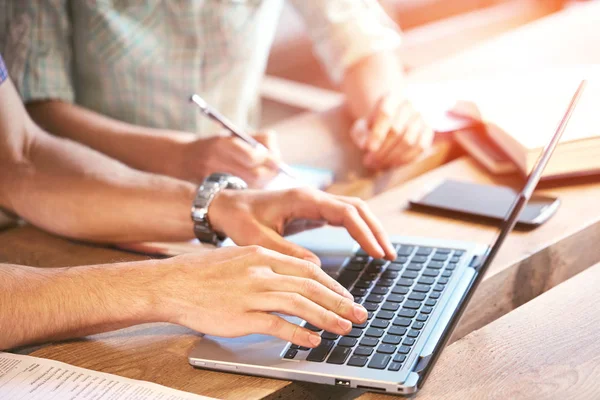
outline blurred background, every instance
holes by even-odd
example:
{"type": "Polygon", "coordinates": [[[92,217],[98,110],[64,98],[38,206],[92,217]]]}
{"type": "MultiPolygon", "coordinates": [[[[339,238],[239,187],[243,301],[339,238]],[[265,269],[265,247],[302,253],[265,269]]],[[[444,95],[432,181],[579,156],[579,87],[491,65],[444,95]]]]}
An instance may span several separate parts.
{"type": "MultiPolygon", "coordinates": [[[[380,0],[390,17],[402,28],[404,41],[400,56],[408,73],[425,67],[429,64],[444,59],[503,33],[513,30],[560,11],[592,0],[380,0]]],[[[335,88],[331,87],[324,72],[312,53],[311,45],[302,21],[291,6],[287,5],[281,19],[267,69],[268,75],[263,88],[263,125],[267,126],[304,111],[323,109],[335,101],[335,88]],[[305,100],[311,98],[320,100],[315,102],[305,100]]]]}

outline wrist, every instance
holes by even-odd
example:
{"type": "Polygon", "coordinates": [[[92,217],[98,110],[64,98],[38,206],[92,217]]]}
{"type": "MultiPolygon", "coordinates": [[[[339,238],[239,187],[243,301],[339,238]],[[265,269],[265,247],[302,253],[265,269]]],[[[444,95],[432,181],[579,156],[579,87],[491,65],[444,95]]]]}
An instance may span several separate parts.
{"type": "Polygon", "coordinates": [[[201,177],[197,176],[198,166],[203,157],[193,144],[199,139],[191,133],[166,130],[162,130],[155,134],[165,138],[160,156],[158,156],[157,161],[159,165],[157,172],[172,177],[188,181],[198,181],[201,177]]]}
{"type": "Polygon", "coordinates": [[[229,236],[227,232],[227,221],[233,211],[233,209],[235,202],[235,196],[240,192],[235,190],[224,190],[216,194],[208,208],[207,213],[208,220],[213,230],[225,236],[229,236]]]}
{"type": "Polygon", "coordinates": [[[209,176],[198,188],[193,204],[191,212],[191,216],[194,223],[194,231],[198,239],[202,242],[217,245],[228,236],[230,236],[229,228],[226,227],[231,219],[231,213],[235,211],[237,196],[231,192],[247,189],[247,184],[241,179],[235,176],[224,173],[214,173],[209,176]]]}
{"type": "Polygon", "coordinates": [[[194,238],[194,232],[193,223],[190,219],[190,208],[196,192],[196,185],[192,183],[166,176],[149,174],[148,190],[141,194],[145,200],[144,207],[138,206],[136,210],[136,217],[141,225],[143,235],[138,238],[130,238],[128,242],[141,241],[166,241],[173,242],[190,240],[194,238]]]}
{"type": "Polygon", "coordinates": [[[153,265],[146,265],[145,262],[143,267],[149,279],[144,295],[144,314],[148,322],[167,322],[182,325],[186,314],[187,298],[184,289],[188,273],[186,266],[189,262],[189,256],[178,256],[162,260],[153,260],[153,265]]]}
{"type": "Polygon", "coordinates": [[[346,96],[346,102],[353,117],[357,119],[368,116],[382,97],[393,91],[401,91],[405,83],[403,68],[398,56],[393,51],[384,51],[365,57],[349,67],[346,72],[342,84],[342,88],[346,96]],[[372,78],[377,76],[377,80],[372,78]]]}
{"type": "MultiPolygon", "coordinates": [[[[162,260],[147,260],[114,264],[64,269],[55,275],[51,287],[64,287],[64,292],[76,297],[75,293],[80,293],[87,301],[80,300],[82,305],[89,301],[89,310],[80,310],[86,314],[87,320],[86,325],[98,327],[124,327],[138,324],[165,321],[166,315],[165,299],[162,293],[164,282],[167,278],[167,272],[162,266],[162,260]]],[[[76,299],[72,297],[71,301],[78,303],[76,299]]]]}
{"type": "Polygon", "coordinates": [[[116,297],[123,299],[127,306],[122,317],[133,319],[136,324],[144,323],[165,322],[177,323],[177,312],[178,308],[174,307],[178,290],[171,280],[179,275],[174,262],[176,257],[162,260],[148,260],[116,265],[115,282],[112,287],[119,288],[120,295],[116,297]]]}
{"type": "Polygon", "coordinates": [[[175,201],[177,204],[176,212],[173,216],[175,221],[177,221],[177,225],[179,233],[178,237],[184,238],[187,240],[194,237],[194,225],[190,218],[190,208],[196,193],[196,185],[192,183],[184,181],[179,181],[180,185],[178,191],[175,201]]]}
{"type": "Polygon", "coordinates": [[[163,286],[167,277],[168,271],[164,267],[161,260],[150,260],[133,263],[131,266],[126,267],[126,272],[120,276],[121,280],[125,276],[130,275],[129,284],[125,283],[124,293],[129,292],[130,303],[129,310],[125,312],[133,315],[137,323],[169,322],[168,317],[168,312],[169,308],[166,305],[166,299],[163,286]]]}
{"type": "Polygon", "coordinates": [[[171,151],[169,158],[173,162],[167,162],[165,168],[167,169],[166,174],[176,178],[188,181],[192,181],[190,174],[190,168],[188,160],[189,156],[188,156],[190,144],[190,141],[173,140],[171,151]]]}

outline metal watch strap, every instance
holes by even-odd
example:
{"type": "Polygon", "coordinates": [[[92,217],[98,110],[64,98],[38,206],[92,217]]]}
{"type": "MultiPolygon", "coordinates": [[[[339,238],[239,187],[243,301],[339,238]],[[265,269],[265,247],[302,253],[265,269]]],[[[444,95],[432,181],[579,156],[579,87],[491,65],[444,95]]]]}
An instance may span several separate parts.
{"type": "Polygon", "coordinates": [[[220,192],[226,189],[244,189],[247,187],[244,181],[232,175],[219,173],[216,173],[209,176],[199,187],[193,202],[191,213],[191,217],[194,223],[194,232],[196,237],[203,243],[218,244],[224,240],[225,236],[217,232],[212,227],[208,215],[208,209],[215,196],[220,192]]]}

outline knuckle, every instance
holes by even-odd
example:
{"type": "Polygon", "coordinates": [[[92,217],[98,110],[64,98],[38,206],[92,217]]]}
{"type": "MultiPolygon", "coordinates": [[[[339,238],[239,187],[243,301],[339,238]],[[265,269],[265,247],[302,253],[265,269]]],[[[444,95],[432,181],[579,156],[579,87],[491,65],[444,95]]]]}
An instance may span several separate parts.
{"type": "Polygon", "coordinates": [[[304,201],[309,200],[312,198],[312,194],[309,189],[303,188],[293,188],[288,190],[288,195],[290,199],[304,201]]]}
{"type": "Polygon", "coordinates": [[[284,325],[284,321],[280,318],[275,316],[272,316],[269,320],[267,324],[267,332],[279,332],[283,329],[284,325]]]}
{"type": "Polygon", "coordinates": [[[337,314],[340,314],[346,310],[348,310],[352,305],[350,300],[344,297],[340,296],[340,297],[337,303],[335,310],[337,314]]]}
{"type": "Polygon", "coordinates": [[[309,261],[303,259],[302,264],[303,262],[303,267],[301,267],[305,269],[306,274],[309,279],[315,279],[319,276],[320,270],[320,268],[318,267],[313,263],[309,261]]]}
{"type": "Polygon", "coordinates": [[[247,280],[257,287],[262,287],[266,286],[266,283],[272,279],[272,274],[270,274],[271,270],[267,268],[259,266],[254,266],[247,269],[247,280]]]}
{"type": "Polygon", "coordinates": [[[357,214],[357,210],[355,206],[350,204],[347,204],[343,206],[343,212],[346,216],[353,217],[357,214]]]}
{"type": "Polygon", "coordinates": [[[319,293],[319,285],[315,280],[309,279],[305,279],[302,284],[302,292],[308,297],[315,297],[315,295],[319,293]]]}
{"type": "Polygon", "coordinates": [[[291,337],[291,341],[294,342],[298,342],[301,337],[302,333],[302,328],[298,325],[294,324],[294,325],[291,337]]]}
{"type": "Polygon", "coordinates": [[[266,252],[264,248],[258,245],[252,245],[245,247],[245,248],[248,254],[258,256],[262,256],[266,255],[266,252]]]}
{"type": "Polygon", "coordinates": [[[293,310],[296,310],[300,308],[303,302],[303,296],[297,293],[290,293],[288,296],[288,302],[290,306],[293,310]]]}
{"type": "Polygon", "coordinates": [[[356,208],[363,210],[369,209],[368,208],[367,202],[360,198],[353,198],[353,202],[354,202],[356,208]]]}
{"type": "Polygon", "coordinates": [[[320,311],[319,319],[322,321],[323,325],[330,326],[334,324],[335,324],[335,320],[336,318],[332,312],[324,308],[320,311]]]}

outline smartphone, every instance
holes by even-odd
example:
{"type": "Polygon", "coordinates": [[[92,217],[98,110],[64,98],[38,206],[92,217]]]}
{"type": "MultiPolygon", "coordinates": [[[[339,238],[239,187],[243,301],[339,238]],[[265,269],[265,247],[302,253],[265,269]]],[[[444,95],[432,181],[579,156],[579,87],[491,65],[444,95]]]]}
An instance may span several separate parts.
{"type": "MultiPolygon", "coordinates": [[[[411,208],[424,211],[437,211],[447,216],[470,217],[476,217],[490,221],[502,221],[518,194],[509,187],[478,184],[450,180],[446,180],[419,199],[410,202],[411,208]]],[[[534,228],[544,223],[555,213],[560,204],[560,199],[544,196],[534,195],[521,213],[517,226],[521,228],[534,228]]]]}

